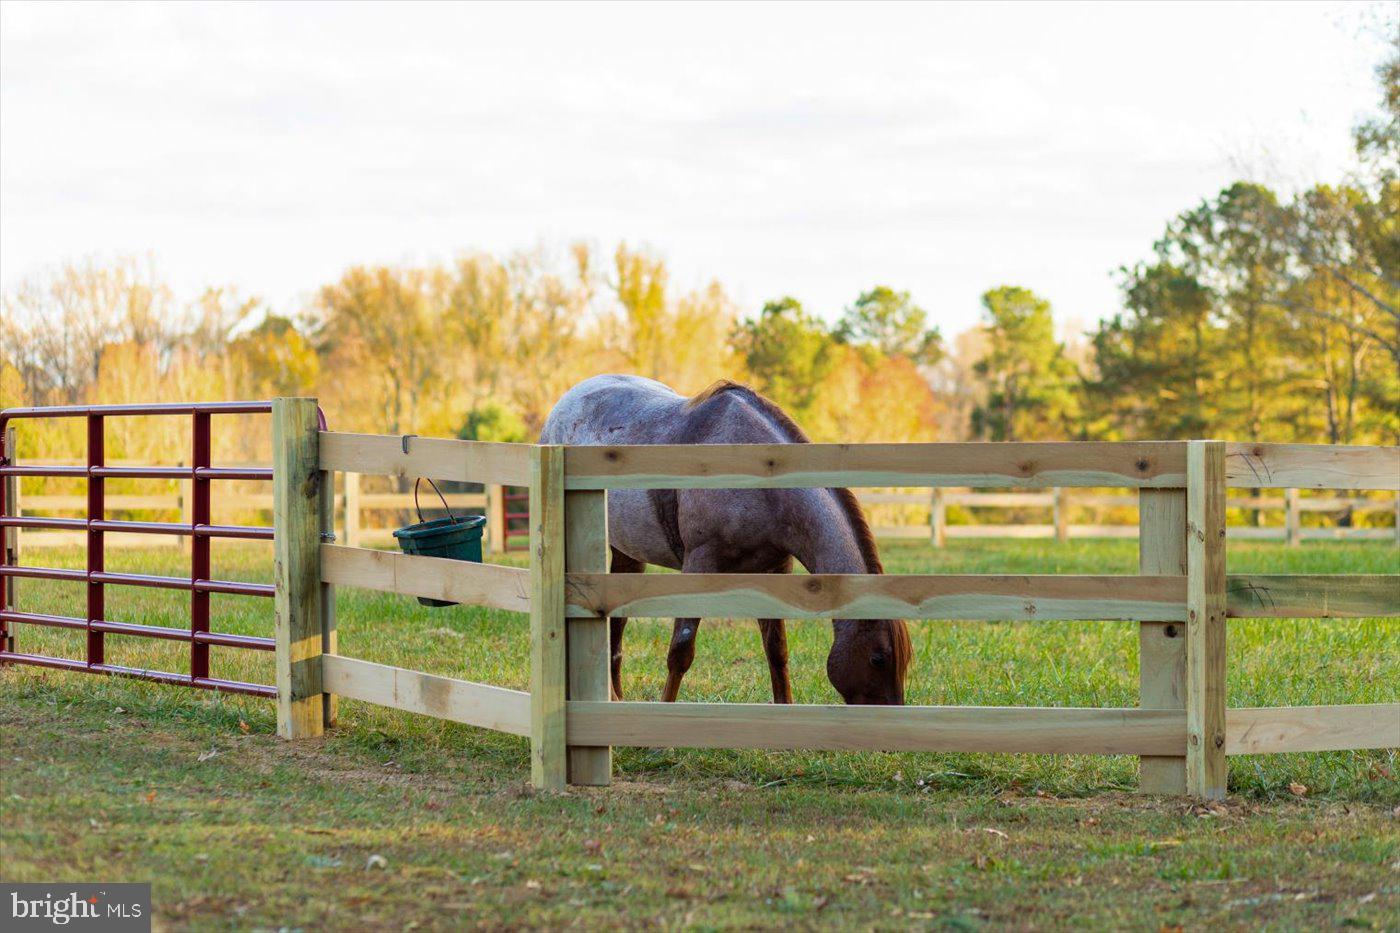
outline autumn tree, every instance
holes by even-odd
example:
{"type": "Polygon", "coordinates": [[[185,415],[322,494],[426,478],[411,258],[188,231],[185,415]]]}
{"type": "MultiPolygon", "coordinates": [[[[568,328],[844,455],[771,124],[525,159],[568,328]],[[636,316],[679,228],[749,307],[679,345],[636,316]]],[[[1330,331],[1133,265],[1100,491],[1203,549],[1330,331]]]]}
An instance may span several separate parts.
{"type": "Polygon", "coordinates": [[[1034,440],[1074,436],[1079,414],[1077,374],[1065,356],[1063,348],[1055,339],[1051,305],[1027,288],[1004,286],[985,292],[982,299],[987,350],[974,368],[987,385],[986,402],[973,411],[974,434],[994,440],[1034,440]]]}
{"type": "Polygon", "coordinates": [[[936,327],[929,327],[927,312],[913,302],[908,291],[897,292],[886,286],[881,285],[863,293],[845,310],[834,331],[834,336],[843,343],[874,346],[886,357],[902,357],[920,365],[936,364],[943,354],[941,335],[936,327]]]}

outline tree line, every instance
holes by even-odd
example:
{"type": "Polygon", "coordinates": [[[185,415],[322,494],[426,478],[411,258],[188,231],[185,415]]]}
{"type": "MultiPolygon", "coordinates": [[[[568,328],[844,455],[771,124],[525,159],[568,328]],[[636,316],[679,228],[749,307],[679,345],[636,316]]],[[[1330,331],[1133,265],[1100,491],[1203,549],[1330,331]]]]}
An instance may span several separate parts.
{"type": "MultiPolygon", "coordinates": [[[[151,263],[134,260],[72,262],[34,275],[5,293],[0,328],[0,405],[316,395],[341,430],[446,435],[489,440],[531,440],[555,399],[572,383],[600,372],[633,372],[693,393],[721,376],[746,381],[787,408],[815,439],[851,441],[1110,439],[1211,437],[1329,443],[1400,444],[1400,56],[1394,53],[1379,70],[1383,109],[1353,132],[1359,167],[1348,178],[1288,195],[1242,180],[1170,219],[1147,259],[1118,270],[1122,306],[1077,340],[1060,337],[1050,303],[1023,285],[998,285],[983,294],[980,326],[949,339],[908,292],[877,284],[834,313],[820,314],[783,295],[746,314],[717,280],[695,290],[677,289],[660,254],[623,243],[606,253],[584,242],[558,252],[541,247],[505,255],[472,252],[447,263],[353,266],[297,309],[276,309],[225,286],[179,301],[151,263]]],[[[80,435],[54,422],[40,445],[54,456],[80,452],[80,435]]],[[[157,453],[140,447],[185,447],[183,432],[121,440],[134,456],[157,453]]]]}

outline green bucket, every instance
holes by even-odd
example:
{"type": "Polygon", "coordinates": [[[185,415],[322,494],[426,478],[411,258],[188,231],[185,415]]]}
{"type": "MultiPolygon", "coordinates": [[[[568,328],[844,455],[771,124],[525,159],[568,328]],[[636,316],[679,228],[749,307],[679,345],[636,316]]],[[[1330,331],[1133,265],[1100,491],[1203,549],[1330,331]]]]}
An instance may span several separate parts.
{"type": "MultiPolygon", "coordinates": [[[[436,557],[482,563],[482,535],[487,520],[485,516],[454,516],[434,482],[428,480],[443,501],[448,517],[426,521],[422,521],[422,510],[417,501],[418,483],[415,483],[414,496],[419,522],[396,530],[392,533],[405,554],[436,557]]],[[[418,603],[431,607],[458,605],[452,602],[418,596],[418,603]]]]}

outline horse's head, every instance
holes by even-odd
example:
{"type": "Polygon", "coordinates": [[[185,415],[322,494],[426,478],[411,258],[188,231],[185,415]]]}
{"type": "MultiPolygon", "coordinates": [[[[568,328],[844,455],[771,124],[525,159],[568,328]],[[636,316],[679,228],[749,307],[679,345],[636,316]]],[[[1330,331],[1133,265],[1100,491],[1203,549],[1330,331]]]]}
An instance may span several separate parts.
{"type": "Polygon", "coordinates": [[[912,652],[912,646],[906,625],[902,620],[835,620],[835,635],[827,663],[828,676],[832,684],[848,704],[903,705],[905,679],[912,652]]]}

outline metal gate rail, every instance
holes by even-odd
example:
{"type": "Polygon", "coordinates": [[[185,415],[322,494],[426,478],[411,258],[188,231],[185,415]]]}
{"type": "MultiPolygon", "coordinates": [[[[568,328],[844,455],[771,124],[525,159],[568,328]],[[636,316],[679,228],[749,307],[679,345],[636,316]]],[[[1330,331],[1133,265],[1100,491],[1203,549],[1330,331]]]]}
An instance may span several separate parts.
{"type": "Polygon", "coordinates": [[[211,416],[215,414],[270,414],[271,401],[11,408],[0,412],[0,476],[86,477],[88,481],[86,519],[11,516],[4,483],[0,481],[0,527],[79,529],[87,532],[87,565],[85,570],[18,566],[0,549],[0,663],[15,663],[130,677],[227,692],[276,697],[275,686],[212,678],[208,651],[211,645],[267,651],[275,650],[273,638],[210,632],[210,593],[272,597],[274,585],[211,579],[210,541],[215,538],[273,540],[272,527],[217,525],[211,523],[211,482],[215,480],[272,480],[271,468],[222,468],[211,465],[211,416]],[[191,415],[193,457],[189,467],[117,467],[105,465],[105,419],[112,416],[191,415]],[[106,520],[103,489],[107,478],[189,479],[192,486],[192,515],[189,524],[106,520]],[[88,454],[86,466],[25,466],[15,463],[15,452],[6,449],[7,428],[12,419],[86,418],[88,454]],[[191,566],[189,578],[110,572],[104,569],[104,536],[108,533],[137,533],[191,536],[191,566]],[[105,585],[119,585],[187,590],[191,594],[189,630],[120,622],[105,619],[105,585]],[[106,663],[104,637],[106,633],[190,642],[190,674],[127,667],[106,663]],[[85,582],[87,591],[87,610],[85,618],[16,611],[12,597],[12,577],[85,582]],[[86,658],[81,660],[15,652],[11,625],[19,623],[86,631],[86,658]]]}

